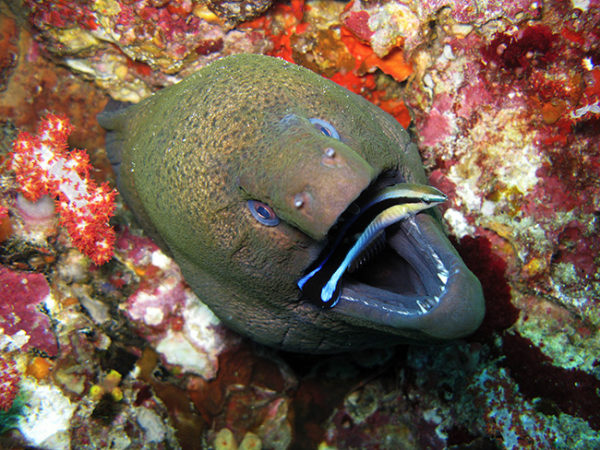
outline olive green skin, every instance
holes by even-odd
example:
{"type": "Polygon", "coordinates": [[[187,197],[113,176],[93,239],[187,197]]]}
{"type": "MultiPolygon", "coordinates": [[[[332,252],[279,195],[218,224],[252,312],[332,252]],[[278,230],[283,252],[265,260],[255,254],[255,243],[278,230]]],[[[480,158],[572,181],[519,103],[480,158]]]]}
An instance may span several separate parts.
{"type": "Polygon", "coordinates": [[[113,131],[120,154],[111,157],[120,160],[118,188],[146,231],[181,267],[184,277],[197,294],[227,326],[266,345],[302,352],[328,352],[390,344],[403,339],[401,331],[397,336],[370,323],[365,327],[339,319],[334,307],[329,311],[299,299],[300,295],[296,282],[321,248],[324,236],[340,214],[383,171],[397,169],[405,182],[427,183],[416,147],[410,142],[408,134],[393,118],[364,99],[306,69],[268,56],[240,55],[224,58],[124,111],[99,117],[100,124],[113,131]],[[276,227],[263,226],[249,213],[246,200],[255,199],[270,205],[282,221],[276,227]],[[340,134],[339,141],[323,135],[307,119],[320,118],[332,124],[340,134]],[[324,151],[333,146],[336,156],[328,158],[324,151]],[[301,208],[294,203],[302,198],[301,208]]]}

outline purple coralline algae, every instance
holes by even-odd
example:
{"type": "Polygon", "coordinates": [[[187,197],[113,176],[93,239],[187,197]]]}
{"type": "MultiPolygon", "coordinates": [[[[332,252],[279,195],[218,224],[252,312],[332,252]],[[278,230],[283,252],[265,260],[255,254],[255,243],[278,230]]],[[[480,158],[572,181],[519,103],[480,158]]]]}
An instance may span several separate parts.
{"type": "Polygon", "coordinates": [[[48,304],[54,301],[50,294],[50,288],[43,274],[16,271],[0,266],[0,348],[11,351],[18,350],[25,351],[34,349],[54,357],[57,353],[57,341],[53,331],[52,323],[48,312],[49,310],[48,304]]]}

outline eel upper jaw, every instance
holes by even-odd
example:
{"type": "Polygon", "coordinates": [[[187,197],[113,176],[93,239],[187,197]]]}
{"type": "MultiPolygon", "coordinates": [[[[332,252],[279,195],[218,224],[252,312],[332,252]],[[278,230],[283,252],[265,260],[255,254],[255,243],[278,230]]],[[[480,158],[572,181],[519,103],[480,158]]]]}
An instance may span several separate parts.
{"type": "Polygon", "coordinates": [[[481,323],[484,313],[484,301],[480,282],[465,265],[432,216],[422,213],[405,220],[386,230],[388,253],[387,263],[383,256],[371,273],[380,273],[395,260],[395,266],[399,268],[395,273],[384,275],[386,287],[375,287],[377,283],[369,284],[369,274],[363,277],[351,275],[344,276],[340,298],[333,310],[339,319],[357,326],[366,327],[416,340],[441,340],[458,338],[472,333],[481,323]]]}

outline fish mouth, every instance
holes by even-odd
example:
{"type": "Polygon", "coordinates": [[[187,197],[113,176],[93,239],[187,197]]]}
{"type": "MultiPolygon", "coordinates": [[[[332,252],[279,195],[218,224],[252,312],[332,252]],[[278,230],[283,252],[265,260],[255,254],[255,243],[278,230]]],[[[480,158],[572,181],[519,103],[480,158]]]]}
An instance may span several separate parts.
{"type": "MultiPolygon", "coordinates": [[[[330,232],[329,243],[309,268],[298,284],[303,293],[303,297],[324,308],[325,312],[352,325],[398,335],[411,340],[441,340],[457,338],[470,334],[479,326],[484,314],[484,302],[480,283],[469,270],[445,235],[439,222],[426,210],[445,200],[445,196],[430,186],[401,184],[384,188],[389,191],[404,190],[392,200],[376,201],[377,207],[365,207],[370,201],[351,205],[330,232]],[[361,237],[370,232],[369,227],[393,208],[406,208],[408,212],[384,223],[364,246],[356,244],[361,237]],[[324,288],[342,266],[343,270],[330,297],[322,292],[332,292],[324,288]],[[301,283],[312,272],[308,282],[301,283]]],[[[361,198],[380,198],[383,191],[380,187],[372,187],[361,198]]]]}

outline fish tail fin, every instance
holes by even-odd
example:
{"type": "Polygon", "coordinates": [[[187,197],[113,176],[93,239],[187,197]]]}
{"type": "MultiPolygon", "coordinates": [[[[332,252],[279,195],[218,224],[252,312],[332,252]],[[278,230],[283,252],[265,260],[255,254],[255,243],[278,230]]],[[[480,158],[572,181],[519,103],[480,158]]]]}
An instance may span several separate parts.
{"type": "Polygon", "coordinates": [[[105,145],[107,156],[112,166],[114,172],[117,178],[117,184],[119,184],[119,170],[122,159],[122,149],[123,139],[121,129],[126,117],[126,110],[132,103],[118,101],[110,99],[102,112],[97,115],[97,122],[107,131],[105,141],[105,145]]]}

